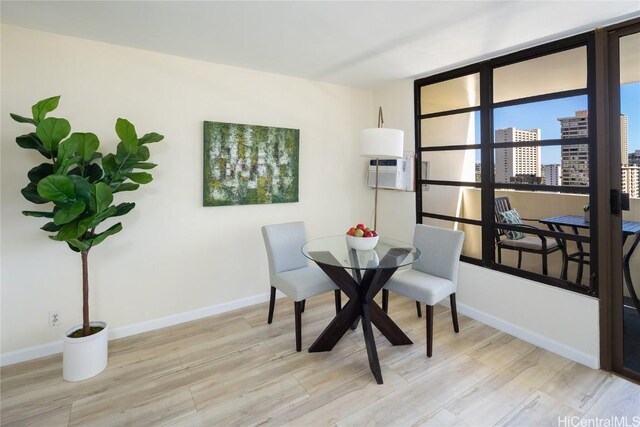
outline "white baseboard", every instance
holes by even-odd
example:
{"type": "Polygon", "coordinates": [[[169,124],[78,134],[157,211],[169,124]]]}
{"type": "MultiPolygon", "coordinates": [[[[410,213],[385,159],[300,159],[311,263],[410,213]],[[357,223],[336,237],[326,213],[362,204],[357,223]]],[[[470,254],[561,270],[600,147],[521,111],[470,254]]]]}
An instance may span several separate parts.
{"type": "MultiPolygon", "coordinates": [[[[458,312],[485,324],[542,348],[594,369],[600,369],[599,357],[595,357],[571,347],[548,338],[530,330],[506,321],[502,319],[458,302],[456,305],[458,312]]],[[[445,305],[443,300],[443,305],[449,306],[448,300],[445,305]]]]}
{"type": "MultiPolygon", "coordinates": [[[[117,339],[187,322],[223,313],[265,302],[269,300],[269,293],[265,293],[203,308],[191,311],[168,316],[141,322],[112,329],[109,335],[109,340],[117,339]]],[[[48,356],[62,352],[63,347],[62,340],[11,352],[4,353],[0,355],[0,366],[5,366],[48,356]]],[[[277,297],[283,296],[279,291],[277,297]]]]}
{"type": "MultiPolygon", "coordinates": [[[[599,369],[599,358],[590,355],[543,336],[530,330],[514,324],[461,303],[457,303],[458,312],[528,342],[594,369],[599,369]]],[[[269,293],[262,294],[173,315],[112,329],[109,336],[110,340],[134,335],[183,323],[227,312],[265,302],[269,300],[269,293]]],[[[0,354],[0,366],[5,366],[51,355],[62,352],[62,340],[57,341],[12,352],[0,354]]],[[[448,306],[448,301],[443,301],[442,304],[448,306]]],[[[278,298],[283,296],[279,291],[278,298]]]]}

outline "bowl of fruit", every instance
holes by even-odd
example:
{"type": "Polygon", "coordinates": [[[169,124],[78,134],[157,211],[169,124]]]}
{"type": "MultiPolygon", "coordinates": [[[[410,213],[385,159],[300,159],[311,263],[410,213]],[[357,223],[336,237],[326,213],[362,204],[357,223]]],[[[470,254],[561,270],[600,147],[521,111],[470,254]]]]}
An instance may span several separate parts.
{"type": "Polygon", "coordinates": [[[360,250],[371,250],[377,245],[379,237],[377,232],[362,224],[357,224],[356,226],[349,229],[346,236],[346,241],[348,246],[353,249],[360,250]]]}

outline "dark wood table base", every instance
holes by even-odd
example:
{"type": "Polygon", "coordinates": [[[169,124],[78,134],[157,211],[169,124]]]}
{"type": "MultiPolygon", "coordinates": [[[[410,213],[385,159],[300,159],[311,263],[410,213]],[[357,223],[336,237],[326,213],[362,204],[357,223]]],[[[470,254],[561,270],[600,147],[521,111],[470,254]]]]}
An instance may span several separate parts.
{"type": "MultiPolygon", "coordinates": [[[[382,268],[374,270],[365,270],[364,275],[360,276],[360,271],[356,269],[356,278],[352,277],[344,268],[324,263],[316,260],[335,258],[328,252],[314,252],[313,257],[318,265],[350,299],[310,347],[308,352],[315,352],[330,351],[348,330],[361,319],[370,368],[378,384],[382,384],[383,380],[373,333],[372,324],[394,345],[414,344],[373,299],[398,268],[382,268]]],[[[409,252],[402,248],[395,248],[387,254],[380,263],[381,268],[385,266],[385,258],[405,256],[409,252]]]]}

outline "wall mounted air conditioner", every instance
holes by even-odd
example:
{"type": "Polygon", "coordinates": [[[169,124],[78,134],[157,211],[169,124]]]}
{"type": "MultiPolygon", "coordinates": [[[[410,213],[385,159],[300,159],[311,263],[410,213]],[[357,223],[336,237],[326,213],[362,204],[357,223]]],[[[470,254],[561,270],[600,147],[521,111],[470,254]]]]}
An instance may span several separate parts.
{"type": "MultiPolygon", "coordinates": [[[[378,188],[383,189],[390,189],[404,191],[414,191],[414,157],[413,153],[405,153],[405,157],[400,159],[383,159],[379,160],[379,169],[378,188]]],[[[370,160],[367,178],[368,185],[373,188],[375,187],[375,181],[376,159],[370,160]]]]}

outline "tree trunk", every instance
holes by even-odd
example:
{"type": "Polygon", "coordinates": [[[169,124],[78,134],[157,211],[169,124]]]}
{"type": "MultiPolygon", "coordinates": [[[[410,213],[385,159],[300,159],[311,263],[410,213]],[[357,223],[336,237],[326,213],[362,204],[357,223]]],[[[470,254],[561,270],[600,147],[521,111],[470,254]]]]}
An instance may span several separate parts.
{"type": "Polygon", "coordinates": [[[83,293],[83,336],[87,336],[90,335],[89,314],[89,298],[88,267],[87,257],[88,255],[88,251],[82,251],[81,254],[82,263],[83,293]]]}

